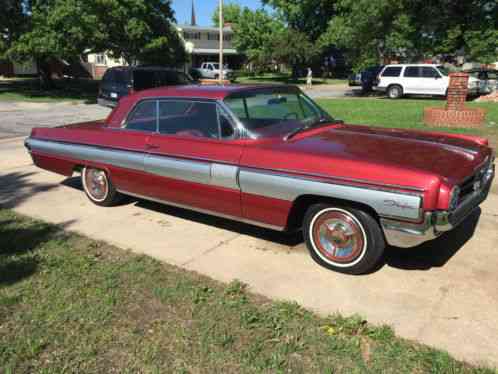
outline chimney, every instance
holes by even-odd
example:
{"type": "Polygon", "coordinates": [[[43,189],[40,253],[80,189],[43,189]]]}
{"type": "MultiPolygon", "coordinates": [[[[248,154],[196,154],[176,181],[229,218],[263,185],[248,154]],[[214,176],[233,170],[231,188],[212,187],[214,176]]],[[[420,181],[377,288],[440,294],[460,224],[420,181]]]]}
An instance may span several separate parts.
{"type": "Polygon", "coordinates": [[[192,0],[192,4],[191,19],[191,26],[196,26],[196,16],[195,11],[194,0],[192,0]]]}

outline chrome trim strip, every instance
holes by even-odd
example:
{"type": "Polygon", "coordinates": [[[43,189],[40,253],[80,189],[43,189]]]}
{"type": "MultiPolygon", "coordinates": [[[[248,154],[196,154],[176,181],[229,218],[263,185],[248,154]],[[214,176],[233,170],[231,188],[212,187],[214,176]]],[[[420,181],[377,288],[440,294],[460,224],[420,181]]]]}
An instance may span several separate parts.
{"type": "Polygon", "coordinates": [[[366,204],[375,210],[381,216],[395,217],[403,219],[418,220],[422,218],[422,199],[419,195],[396,193],[359,187],[348,186],[305,179],[294,176],[269,173],[256,172],[250,169],[245,168],[241,168],[239,175],[239,181],[242,192],[289,201],[293,201],[302,195],[313,195],[324,196],[366,204]]]}
{"type": "Polygon", "coordinates": [[[305,173],[292,169],[278,168],[267,169],[255,167],[244,167],[249,170],[257,170],[261,172],[273,173],[278,172],[283,173],[289,176],[294,176],[300,178],[304,178],[307,176],[322,178],[329,180],[330,183],[343,182],[350,182],[370,185],[368,186],[361,186],[361,188],[365,188],[381,190],[385,190],[389,192],[396,192],[405,194],[408,192],[400,192],[399,189],[422,193],[426,191],[426,189],[410,186],[382,183],[366,179],[332,176],[320,173],[305,172],[305,173]]]}
{"type": "Polygon", "coordinates": [[[82,145],[44,140],[40,140],[28,138],[25,143],[34,151],[64,156],[75,159],[79,159],[89,161],[107,163],[115,166],[142,171],[144,171],[144,164],[145,154],[141,152],[125,151],[114,149],[108,149],[100,147],[82,145]]]}
{"type": "Polygon", "coordinates": [[[59,154],[73,158],[107,163],[124,168],[149,172],[153,174],[191,182],[230,188],[257,195],[284,200],[293,201],[301,195],[310,194],[342,199],[367,204],[382,216],[416,221],[421,219],[422,209],[422,197],[417,194],[386,191],[374,188],[357,187],[328,182],[312,180],[302,177],[271,172],[259,169],[241,168],[232,165],[220,164],[211,164],[207,162],[186,160],[164,156],[134,152],[105,149],[96,147],[30,139],[27,143],[36,150],[44,152],[59,154]]]}
{"type": "Polygon", "coordinates": [[[145,155],[145,171],[157,175],[169,178],[178,179],[190,182],[205,184],[210,184],[210,169],[211,165],[208,163],[174,159],[173,158],[150,155],[145,155]]]}
{"type": "Polygon", "coordinates": [[[284,231],[285,227],[263,223],[258,221],[255,221],[235,216],[225,214],[210,210],[203,209],[184,204],[173,202],[166,200],[158,199],[129,192],[122,190],[118,190],[118,192],[138,198],[153,201],[159,203],[173,206],[184,209],[191,210],[201,213],[215,216],[236,221],[261,227],[278,231],[284,231]]]}

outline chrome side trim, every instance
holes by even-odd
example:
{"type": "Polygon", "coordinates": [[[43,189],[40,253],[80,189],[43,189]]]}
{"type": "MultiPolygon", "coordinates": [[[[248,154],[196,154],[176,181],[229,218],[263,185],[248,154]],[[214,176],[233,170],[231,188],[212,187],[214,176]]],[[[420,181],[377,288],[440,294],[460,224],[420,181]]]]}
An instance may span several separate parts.
{"type": "Polygon", "coordinates": [[[208,163],[198,162],[186,160],[180,160],[167,157],[150,155],[145,155],[145,168],[146,172],[165,177],[197,183],[206,184],[210,184],[210,164],[208,163]]]}
{"type": "Polygon", "coordinates": [[[372,189],[361,188],[357,187],[320,182],[287,175],[281,175],[274,173],[266,173],[258,172],[245,168],[241,168],[239,175],[239,181],[242,192],[290,201],[293,201],[302,195],[313,195],[324,196],[363,203],[373,208],[379,215],[384,216],[413,220],[417,220],[421,218],[422,210],[422,198],[416,195],[396,193],[372,189]]]}
{"type": "Polygon", "coordinates": [[[26,140],[26,144],[30,147],[32,151],[38,151],[44,153],[55,154],[75,159],[106,163],[116,166],[135,170],[144,171],[144,162],[145,156],[143,152],[124,151],[113,149],[107,149],[99,147],[86,146],[68,143],[40,140],[30,138],[26,140]]]}
{"type": "Polygon", "coordinates": [[[238,179],[239,167],[229,165],[213,163],[211,166],[210,184],[226,188],[240,190],[238,179]]]}
{"type": "Polygon", "coordinates": [[[120,193],[142,199],[157,202],[157,203],[169,205],[184,209],[195,211],[201,213],[215,216],[236,221],[261,227],[278,231],[284,231],[285,227],[274,225],[268,224],[239,217],[225,214],[210,210],[198,208],[193,206],[188,205],[150,197],[133,193],[123,190],[118,190],[120,193]]]}

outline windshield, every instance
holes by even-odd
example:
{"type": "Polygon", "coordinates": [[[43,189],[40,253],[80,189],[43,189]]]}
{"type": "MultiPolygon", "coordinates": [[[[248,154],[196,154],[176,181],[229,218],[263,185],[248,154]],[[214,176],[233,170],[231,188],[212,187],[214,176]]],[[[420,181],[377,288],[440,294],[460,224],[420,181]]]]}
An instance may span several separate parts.
{"type": "Polygon", "coordinates": [[[296,88],[283,87],[281,88],[263,88],[231,95],[225,99],[225,102],[232,111],[244,125],[251,135],[255,137],[264,137],[282,135],[302,127],[314,126],[318,123],[332,121],[331,117],[309,98],[302,93],[296,88]]]}
{"type": "Polygon", "coordinates": [[[443,66],[438,66],[438,69],[442,75],[447,76],[448,76],[450,71],[446,68],[443,66]]]}

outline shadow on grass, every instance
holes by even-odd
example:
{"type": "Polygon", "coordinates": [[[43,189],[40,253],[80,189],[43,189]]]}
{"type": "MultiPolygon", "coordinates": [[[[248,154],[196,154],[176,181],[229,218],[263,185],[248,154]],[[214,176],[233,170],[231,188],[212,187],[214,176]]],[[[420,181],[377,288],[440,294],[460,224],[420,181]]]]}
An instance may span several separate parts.
{"type": "MultiPolygon", "coordinates": [[[[295,78],[288,75],[280,74],[273,75],[247,76],[239,77],[234,83],[249,84],[282,84],[305,85],[306,83],[306,78],[301,77],[295,78]]],[[[313,85],[316,86],[327,84],[329,82],[325,79],[315,78],[313,80],[313,85]]]]}
{"type": "Polygon", "coordinates": [[[95,104],[97,100],[99,81],[90,79],[64,79],[54,80],[55,88],[50,90],[41,89],[39,79],[15,79],[11,80],[0,80],[0,93],[6,100],[46,101],[73,100],[83,101],[86,104],[95,104]]]}
{"type": "Polygon", "coordinates": [[[15,207],[22,203],[34,195],[41,192],[45,192],[57,187],[57,185],[55,184],[40,183],[40,184],[32,182],[30,179],[37,172],[14,172],[6,174],[0,174],[0,208],[6,208],[10,209],[15,207]]]}
{"type": "Polygon", "coordinates": [[[30,221],[28,226],[22,224],[22,227],[12,214],[12,218],[8,218],[0,219],[0,285],[7,285],[15,283],[28,277],[34,274],[38,267],[39,259],[35,253],[47,242],[51,240],[76,221],[72,220],[56,226],[34,221],[30,221]]]}

